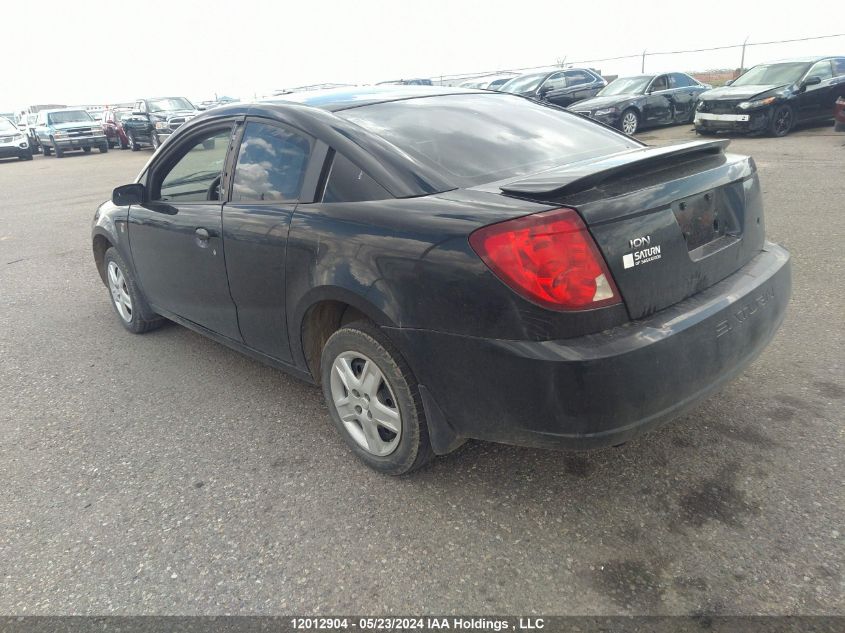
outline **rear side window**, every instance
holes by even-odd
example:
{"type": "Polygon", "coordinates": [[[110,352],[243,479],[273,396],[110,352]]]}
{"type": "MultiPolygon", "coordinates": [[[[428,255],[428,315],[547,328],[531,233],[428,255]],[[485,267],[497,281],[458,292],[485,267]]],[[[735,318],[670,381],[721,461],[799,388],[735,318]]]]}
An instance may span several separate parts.
{"type": "Polygon", "coordinates": [[[566,73],[566,82],[568,86],[572,86],[589,83],[595,81],[594,77],[583,71],[571,71],[566,73]]]}
{"type": "Polygon", "coordinates": [[[303,179],[311,152],[311,142],[304,136],[280,127],[249,122],[245,129],[234,174],[232,194],[232,201],[295,201],[299,199],[303,179]]]}
{"type": "Polygon", "coordinates": [[[690,77],[682,73],[675,73],[671,75],[672,79],[672,87],[677,88],[689,87],[694,86],[696,82],[690,77]]]}
{"type": "Polygon", "coordinates": [[[482,94],[447,95],[408,99],[353,108],[335,113],[392,143],[412,159],[421,161],[437,169],[458,186],[466,187],[531,173],[557,166],[641,147],[638,143],[621,134],[558,108],[504,93],[489,92],[482,94]]]}
{"type": "Polygon", "coordinates": [[[324,203],[341,202],[355,202],[386,199],[390,197],[389,193],[362,170],[344,156],[340,154],[336,154],[333,159],[322,199],[324,203]]]}
{"type": "Polygon", "coordinates": [[[845,76],[845,58],[837,58],[832,60],[833,70],[835,76],[845,76]]]}

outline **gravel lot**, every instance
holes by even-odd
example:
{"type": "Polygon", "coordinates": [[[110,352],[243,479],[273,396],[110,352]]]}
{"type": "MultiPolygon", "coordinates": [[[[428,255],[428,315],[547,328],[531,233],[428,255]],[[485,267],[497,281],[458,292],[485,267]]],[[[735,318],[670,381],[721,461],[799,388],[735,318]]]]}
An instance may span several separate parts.
{"type": "MultiPolygon", "coordinates": [[[[151,153],[71,154],[61,160],[37,156],[33,162],[0,161],[0,589],[1,614],[445,613],[554,614],[688,613],[845,614],[845,454],[843,450],[845,267],[843,240],[845,136],[827,127],[803,129],[783,139],[734,139],[731,149],[755,156],[763,183],[769,236],[792,250],[795,294],[784,328],[762,357],[724,391],[665,429],[617,449],[574,455],[473,442],[414,476],[397,479],[377,475],[355,461],[331,427],[319,391],[174,324],[144,336],[131,336],[119,326],[93,264],[88,235],[94,210],[116,185],[131,181],[151,153]]],[[[688,125],[643,133],[641,138],[655,145],[692,139],[688,125]]]]}

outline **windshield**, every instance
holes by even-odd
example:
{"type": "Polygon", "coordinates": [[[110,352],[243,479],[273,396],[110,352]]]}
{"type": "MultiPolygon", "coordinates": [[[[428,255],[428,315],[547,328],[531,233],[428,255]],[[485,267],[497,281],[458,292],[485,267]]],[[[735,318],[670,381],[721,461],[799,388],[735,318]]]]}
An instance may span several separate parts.
{"type": "Polygon", "coordinates": [[[767,64],[755,66],[735,80],[732,85],[736,86],[741,85],[783,85],[797,82],[808,68],[808,63],[791,63],[767,64]]]}
{"type": "Polygon", "coordinates": [[[501,91],[512,93],[520,93],[534,91],[539,85],[548,75],[548,73],[539,73],[537,74],[525,75],[511,80],[502,87],[501,91]]]}
{"type": "Polygon", "coordinates": [[[182,110],[194,110],[194,107],[187,99],[178,97],[176,98],[169,98],[153,99],[149,100],[149,110],[152,112],[182,110]]]}
{"type": "Polygon", "coordinates": [[[417,98],[370,105],[341,111],[337,114],[386,139],[411,158],[437,170],[459,186],[469,187],[636,148],[641,146],[624,136],[555,107],[501,93],[490,92],[483,94],[467,94],[417,98]]]}
{"type": "Polygon", "coordinates": [[[67,111],[63,111],[53,112],[48,114],[48,120],[50,124],[58,124],[80,122],[91,122],[92,118],[87,111],[81,110],[73,111],[72,109],[67,111]]]}
{"type": "Polygon", "coordinates": [[[597,93],[597,96],[610,96],[624,94],[643,94],[649,83],[653,78],[652,76],[639,76],[635,77],[619,78],[611,82],[607,86],[597,93]]]}
{"type": "Polygon", "coordinates": [[[18,129],[13,125],[8,119],[4,118],[0,118],[0,131],[14,131],[18,129]]]}

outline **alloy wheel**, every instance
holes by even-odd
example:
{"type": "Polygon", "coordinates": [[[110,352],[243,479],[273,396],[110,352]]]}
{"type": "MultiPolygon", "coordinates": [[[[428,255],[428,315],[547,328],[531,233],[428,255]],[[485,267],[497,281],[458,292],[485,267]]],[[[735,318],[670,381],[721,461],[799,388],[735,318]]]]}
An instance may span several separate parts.
{"type": "Polygon", "coordinates": [[[399,444],[402,430],[401,416],[396,399],[382,372],[374,361],[358,352],[347,351],[338,355],[333,363],[330,384],[332,401],[346,430],[359,446],[371,454],[378,456],[386,456],[395,451],[399,444]]]}
{"type": "Polygon", "coordinates": [[[779,136],[785,135],[790,130],[792,123],[792,111],[788,108],[782,108],[775,114],[774,129],[775,133],[779,136]]]}
{"type": "Polygon", "coordinates": [[[622,121],[622,129],[625,134],[631,135],[635,133],[637,129],[637,117],[635,113],[631,111],[627,111],[623,116],[622,121]]]}
{"type": "Polygon", "coordinates": [[[131,322],[133,311],[132,301],[128,291],[125,278],[119,266],[113,261],[109,262],[107,271],[109,287],[115,306],[121,318],[127,323],[131,322]]]}

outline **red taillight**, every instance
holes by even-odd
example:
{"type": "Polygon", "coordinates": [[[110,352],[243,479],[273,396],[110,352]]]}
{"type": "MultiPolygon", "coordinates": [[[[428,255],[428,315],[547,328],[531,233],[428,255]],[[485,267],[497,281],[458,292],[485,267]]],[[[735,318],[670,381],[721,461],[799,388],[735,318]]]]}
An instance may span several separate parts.
{"type": "Polygon", "coordinates": [[[500,279],[524,297],[547,308],[564,311],[589,309],[619,303],[619,294],[603,259],[580,217],[573,209],[562,208],[518,218],[483,227],[473,232],[469,238],[471,247],[500,279]]]}

